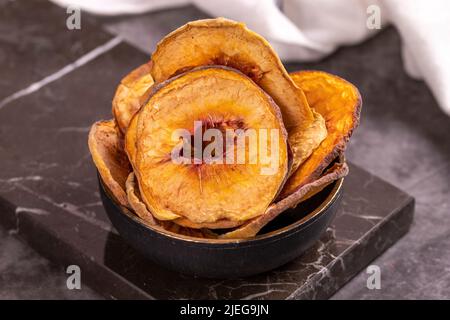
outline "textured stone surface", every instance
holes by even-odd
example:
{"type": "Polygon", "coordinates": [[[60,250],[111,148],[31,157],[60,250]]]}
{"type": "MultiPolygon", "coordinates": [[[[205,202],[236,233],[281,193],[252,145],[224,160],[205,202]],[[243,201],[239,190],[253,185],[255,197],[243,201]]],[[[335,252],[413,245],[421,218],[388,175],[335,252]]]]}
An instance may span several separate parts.
{"type": "Polygon", "coordinates": [[[31,1],[0,1],[0,64],[2,68],[2,75],[0,79],[0,107],[3,99],[41,79],[47,77],[96,47],[111,38],[99,29],[87,15],[83,15],[81,30],[69,31],[66,26],[66,20],[68,16],[64,10],[43,0],[35,0],[31,1]]]}
{"type": "Polygon", "coordinates": [[[450,295],[450,230],[447,222],[450,211],[450,165],[428,175],[407,189],[416,196],[416,202],[415,219],[410,232],[382,256],[373,262],[381,268],[382,284],[381,290],[367,290],[365,286],[367,274],[360,274],[333,297],[337,299],[448,299],[450,295]]]}
{"type": "MultiPolygon", "coordinates": [[[[90,126],[95,119],[106,119],[111,117],[110,112],[111,99],[116,85],[124,74],[135,66],[133,62],[142,61],[144,55],[125,44],[120,44],[108,52],[38,91],[7,104],[1,111],[0,142],[2,150],[1,164],[3,168],[0,178],[0,219],[7,228],[32,243],[34,248],[51,259],[55,259],[64,265],[75,264],[85,266],[102,261],[103,255],[94,255],[89,251],[102,252],[111,227],[100,203],[96,180],[96,173],[91,161],[87,146],[87,134],[90,126]]],[[[86,282],[96,286],[97,282],[111,283],[109,272],[98,269],[90,269],[90,274],[83,276],[86,282]]],[[[121,287],[116,284],[115,289],[120,293],[121,287]]]]}
{"type": "Polygon", "coordinates": [[[11,235],[2,227],[0,227],[0,299],[82,299],[103,298],[84,284],[81,286],[81,290],[68,290],[66,285],[67,275],[61,266],[56,266],[38,254],[27,245],[18,240],[15,236],[11,235]]]}

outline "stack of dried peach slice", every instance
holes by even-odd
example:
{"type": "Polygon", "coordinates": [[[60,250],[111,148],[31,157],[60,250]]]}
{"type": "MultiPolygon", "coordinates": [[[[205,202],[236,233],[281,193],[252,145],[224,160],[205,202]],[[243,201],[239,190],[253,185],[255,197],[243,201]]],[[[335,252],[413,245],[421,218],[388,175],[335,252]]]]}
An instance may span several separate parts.
{"type": "Polygon", "coordinates": [[[118,86],[113,102],[113,120],[96,122],[89,133],[89,148],[104,185],[123,209],[132,211],[147,223],[156,227],[187,235],[211,238],[247,238],[255,236],[261,228],[288,208],[296,206],[349,172],[341,154],[359,120],[361,100],[358,90],[351,84],[336,76],[321,71],[304,71],[288,74],[277,55],[268,42],[243,24],[222,18],[191,22],[169,34],[158,45],[149,62],[139,67],[124,78],[118,86]]]}

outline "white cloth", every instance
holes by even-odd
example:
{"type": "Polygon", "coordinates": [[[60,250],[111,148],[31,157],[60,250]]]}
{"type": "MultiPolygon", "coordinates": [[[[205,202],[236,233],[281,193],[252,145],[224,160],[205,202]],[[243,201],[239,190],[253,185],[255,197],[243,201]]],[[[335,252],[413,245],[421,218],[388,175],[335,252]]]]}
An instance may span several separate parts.
{"type": "Polygon", "coordinates": [[[409,75],[417,79],[423,79],[429,87],[443,110],[450,116],[450,1],[446,0],[273,0],[51,0],[63,6],[74,5],[93,13],[107,15],[132,14],[189,4],[194,4],[212,16],[221,16],[246,23],[248,27],[268,39],[283,60],[311,61],[319,59],[331,53],[340,46],[359,43],[372,35],[376,30],[369,29],[366,23],[371,13],[366,10],[371,5],[379,6],[382,25],[393,24],[400,32],[403,48],[402,52],[405,69],[409,75]]]}

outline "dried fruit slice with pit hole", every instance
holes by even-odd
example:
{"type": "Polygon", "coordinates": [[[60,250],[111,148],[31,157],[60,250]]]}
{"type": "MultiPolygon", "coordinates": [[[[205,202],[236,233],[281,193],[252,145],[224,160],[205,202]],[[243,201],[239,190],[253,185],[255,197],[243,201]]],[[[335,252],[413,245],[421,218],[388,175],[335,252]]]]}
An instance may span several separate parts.
{"type": "Polygon", "coordinates": [[[286,71],[278,56],[271,46],[264,38],[247,28],[245,24],[222,18],[215,18],[190,22],[174,31],[161,40],[152,56],[151,73],[156,83],[161,82],[175,75],[198,66],[211,65],[225,65],[239,70],[249,77],[269,94],[281,109],[284,123],[289,135],[290,146],[298,145],[293,149],[294,169],[320,144],[326,134],[326,127],[321,124],[322,120],[320,115],[313,114],[302,91],[292,80],[286,71]],[[301,132],[311,132],[305,135],[301,132]]]}
{"type": "Polygon", "coordinates": [[[358,125],[361,106],[361,97],[357,88],[345,80],[325,72],[317,71],[302,71],[293,73],[291,75],[294,81],[302,88],[306,95],[309,103],[312,108],[323,116],[326,122],[328,133],[326,137],[306,161],[302,163],[296,171],[291,175],[280,194],[279,198],[283,198],[293,193],[304,185],[313,181],[319,177],[332,161],[344,151],[347,143],[353,131],[358,125]]]}
{"type": "Polygon", "coordinates": [[[121,82],[117,88],[112,103],[112,112],[115,119],[122,134],[125,134],[130,121],[133,116],[144,102],[149,88],[153,85],[154,81],[150,73],[150,68],[149,63],[140,66],[134,70],[121,80],[121,82]]]}
{"type": "Polygon", "coordinates": [[[95,165],[105,185],[119,204],[127,207],[129,206],[127,198],[125,185],[127,177],[131,171],[130,165],[122,146],[122,141],[117,131],[116,126],[113,120],[107,121],[100,121],[93,124],[90,130],[88,138],[88,145],[95,165]]]}
{"type": "Polygon", "coordinates": [[[271,205],[264,214],[249,221],[244,225],[234,230],[221,235],[219,238],[228,239],[237,239],[254,237],[262,228],[284,211],[289,208],[295,207],[296,205],[322,190],[331,183],[345,176],[348,172],[348,165],[344,162],[342,163],[336,163],[318,179],[299,188],[294,193],[271,205]]]}
{"type": "Polygon", "coordinates": [[[136,138],[137,146],[135,165],[142,198],[153,215],[160,220],[171,220],[183,217],[194,223],[213,223],[223,219],[242,222],[262,214],[277,195],[285,180],[289,167],[287,136],[278,107],[266,93],[245,75],[233,69],[219,66],[197,68],[173,78],[155,87],[146,105],[141,108],[138,114],[136,138]],[[210,145],[194,145],[191,153],[181,155],[191,163],[179,164],[173,162],[172,153],[180,143],[180,139],[172,135],[178,130],[182,130],[195,138],[199,134],[207,134],[209,129],[214,129],[225,136],[229,130],[233,134],[227,149],[215,150],[217,159],[222,160],[223,164],[199,158],[195,153],[200,150],[200,157],[205,154],[210,145]],[[244,154],[244,163],[238,163],[238,154],[244,154]],[[253,143],[238,143],[239,139],[252,141],[253,143]],[[200,121],[200,127],[195,128],[195,121],[200,121]],[[232,155],[234,159],[231,164],[227,157],[232,155]],[[266,160],[264,154],[271,155],[266,160]],[[250,139],[245,138],[250,132],[250,139]]]}

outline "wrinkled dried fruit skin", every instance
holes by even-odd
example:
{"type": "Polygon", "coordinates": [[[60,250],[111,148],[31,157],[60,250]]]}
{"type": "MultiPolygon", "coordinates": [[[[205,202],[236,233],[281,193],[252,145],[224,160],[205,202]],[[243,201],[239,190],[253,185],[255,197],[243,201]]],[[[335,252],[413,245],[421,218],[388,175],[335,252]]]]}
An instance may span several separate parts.
{"type": "MultiPolygon", "coordinates": [[[[210,223],[202,223],[204,224],[195,223],[185,218],[178,218],[172,221],[183,227],[194,229],[221,229],[234,228],[239,226],[243,223],[224,219],[216,222],[210,223]]],[[[125,139],[126,151],[131,163],[133,165],[136,152],[136,133],[137,117],[133,117],[126,134],[125,139]]],[[[134,201],[130,201],[130,195],[128,192],[128,179],[127,182],[127,187],[128,199],[134,211],[140,210],[133,206],[134,201]]],[[[133,175],[133,184],[134,182],[134,175],[138,173],[136,171],[129,176],[133,175]]],[[[138,207],[145,204],[141,201],[138,207]]],[[[138,215],[143,218],[139,213],[138,215]]],[[[140,199],[140,193],[139,196],[140,199]]]]}
{"type": "Polygon", "coordinates": [[[178,234],[192,237],[203,238],[212,239],[217,238],[217,234],[207,229],[195,229],[183,227],[171,221],[160,221],[160,227],[167,231],[169,231],[178,234]]]}
{"type": "Polygon", "coordinates": [[[131,164],[133,168],[135,168],[136,146],[136,140],[138,115],[137,114],[132,117],[132,118],[130,122],[125,135],[124,144],[125,151],[131,164]]]}
{"type": "Polygon", "coordinates": [[[291,147],[293,154],[293,162],[291,170],[291,173],[294,173],[303,162],[311,155],[321,142],[325,139],[327,135],[327,131],[326,124],[324,118],[320,114],[313,110],[314,119],[313,123],[305,127],[301,126],[295,127],[289,134],[289,143],[291,147]]]}
{"type": "Polygon", "coordinates": [[[198,230],[182,227],[176,224],[169,221],[159,221],[153,217],[153,216],[148,210],[145,205],[142,201],[135,177],[131,172],[126,182],[127,195],[131,208],[135,214],[141,218],[147,224],[153,227],[160,228],[168,231],[175,232],[179,234],[202,238],[215,238],[218,236],[212,232],[208,230],[198,230]]]}
{"type": "MultiPolygon", "coordinates": [[[[128,200],[128,202],[133,210],[139,217],[147,222],[152,225],[161,225],[161,221],[156,220],[143,202],[138,188],[136,180],[135,173],[131,172],[126,182],[126,189],[128,200]]],[[[197,224],[192,222],[185,218],[179,218],[172,221],[180,226],[187,228],[194,229],[221,229],[234,228],[241,225],[243,223],[240,223],[228,220],[221,220],[213,223],[197,224]]],[[[165,224],[166,228],[170,224],[165,224]]]]}
{"type": "Polygon", "coordinates": [[[344,162],[334,164],[325,174],[318,179],[314,181],[304,185],[288,196],[273,204],[268,208],[264,214],[249,221],[244,225],[234,230],[219,236],[219,238],[228,239],[238,239],[254,237],[261,229],[280,214],[289,208],[295,207],[301,202],[307,199],[323,189],[331,183],[347,175],[348,173],[348,165],[344,162]]]}
{"type": "Polygon", "coordinates": [[[245,24],[222,18],[201,20],[190,22],[166,36],[158,45],[152,56],[151,74],[157,84],[179,73],[198,66],[213,65],[225,65],[239,70],[248,76],[266,91],[274,100],[280,108],[283,115],[284,124],[288,130],[302,122],[309,123],[313,121],[313,116],[303,93],[295,84],[289,76],[280,60],[268,42],[257,34],[246,28],[245,24]]]}
{"type": "Polygon", "coordinates": [[[359,115],[361,107],[361,98],[357,88],[350,83],[336,76],[320,71],[302,71],[290,74],[294,81],[302,88],[306,95],[309,103],[313,109],[322,115],[326,122],[328,135],[306,161],[301,164],[297,171],[292,174],[285,185],[279,197],[283,198],[292,193],[299,188],[308,183],[313,181],[319,177],[327,166],[338,156],[342,154],[349,139],[359,122],[359,115]]]}
{"type": "Polygon", "coordinates": [[[181,226],[193,229],[229,229],[237,227],[243,224],[245,222],[243,221],[235,221],[223,219],[219,220],[215,222],[207,223],[195,223],[186,218],[179,218],[174,220],[173,221],[173,222],[181,226]]]}
{"type": "Polygon", "coordinates": [[[137,188],[135,175],[132,171],[128,177],[126,181],[126,190],[129,204],[131,208],[139,217],[147,222],[152,225],[156,225],[157,223],[154,218],[152,214],[150,213],[145,205],[141,200],[139,189],[137,188]]]}
{"type": "Polygon", "coordinates": [[[129,206],[125,189],[126,180],[131,170],[131,168],[126,155],[123,150],[122,142],[120,137],[117,132],[115,124],[113,120],[107,121],[100,121],[93,124],[89,133],[88,142],[89,148],[95,165],[104,183],[109,190],[120,205],[127,207],[129,206]]]}
{"type": "Polygon", "coordinates": [[[134,114],[137,112],[144,101],[149,88],[153,85],[153,79],[150,74],[150,65],[148,63],[140,66],[134,70],[123,79],[119,85],[114,96],[112,106],[112,112],[117,123],[121,133],[125,134],[130,121],[134,114]]]}
{"type": "Polygon", "coordinates": [[[278,193],[285,180],[289,163],[286,140],[287,136],[281,118],[279,109],[269,96],[244,75],[230,68],[216,66],[198,68],[173,78],[156,87],[146,105],[139,110],[136,136],[137,150],[135,162],[142,198],[154,216],[161,220],[171,220],[182,217],[199,224],[216,222],[224,219],[241,222],[262,214],[278,193]],[[261,165],[257,164],[234,165],[226,164],[184,165],[171,163],[170,153],[178,142],[170,139],[175,129],[192,127],[194,121],[206,119],[218,127],[227,124],[239,123],[242,129],[277,129],[279,133],[279,163],[275,174],[266,176],[261,175],[261,165]]]}

